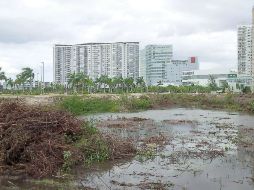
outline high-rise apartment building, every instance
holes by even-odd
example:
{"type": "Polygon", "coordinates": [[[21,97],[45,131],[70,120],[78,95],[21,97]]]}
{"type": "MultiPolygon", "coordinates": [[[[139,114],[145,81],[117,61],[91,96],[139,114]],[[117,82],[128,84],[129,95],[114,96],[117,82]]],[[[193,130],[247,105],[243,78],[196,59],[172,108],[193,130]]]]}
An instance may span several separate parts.
{"type": "Polygon", "coordinates": [[[250,25],[241,25],[239,26],[238,27],[238,73],[241,74],[252,76],[253,74],[252,54],[252,26],[250,25]]]}
{"type": "Polygon", "coordinates": [[[68,74],[75,72],[77,73],[81,72],[85,74],[94,80],[102,75],[106,75],[110,77],[118,77],[122,76],[124,78],[131,77],[135,79],[139,76],[139,42],[119,42],[115,43],[89,43],[73,45],[54,45],[54,82],[63,84],[67,84],[68,78],[68,74]],[[71,59],[62,59],[62,55],[69,58],[71,59]],[[59,68],[63,72],[58,72],[57,68],[59,68]],[[67,50],[61,47],[68,47],[68,52],[67,50]]]}
{"type": "Polygon", "coordinates": [[[68,79],[68,77],[71,72],[71,65],[72,59],[71,55],[72,51],[72,46],[70,45],[62,45],[56,44],[53,49],[53,78],[56,83],[62,84],[66,84],[68,79]]]}
{"type": "Polygon", "coordinates": [[[140,53],[140,69],[141,67],[140,74],[141,76],[146,79],[146,83],[150,86],[161,84],[170,85],[168,84],[177,85],[182,85],[182,75],[183,71],[198,70],[199,68],[198,57],[192,57],[188,59],[184,60],[173,60],[173,49],[172,45],[149,45],[144,48],[140,53]]]}

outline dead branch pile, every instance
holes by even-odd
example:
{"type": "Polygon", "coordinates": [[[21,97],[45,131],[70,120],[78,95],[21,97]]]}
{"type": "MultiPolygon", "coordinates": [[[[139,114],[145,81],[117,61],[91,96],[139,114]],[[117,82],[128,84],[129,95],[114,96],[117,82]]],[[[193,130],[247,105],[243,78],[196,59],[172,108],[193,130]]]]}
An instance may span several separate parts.
{"type": "Polygon", "coordinates": [[[131,139],[124,140],[119,138],[113,137],[109,135],[105,135],[104,138],[105,138],[110,151],[110,156],[109,156],[111,160],[118,159],[123,159],[131,157],[135,155],[137,151],[136,147],[133,146],[133,141],[132,143],[131,139]]]}
{"type": "Polygon", "coordinates": [[[31,107],[17,101],[5,101],[0,104],[0,163],[2,166],[11,167],[21,167],[28,174],[36,177],[40,177],[52,174],[63,164],[63,152],[71,149],[73,147],[66,143],[65,136],[73,137],[81,133],[81,127],[82,123],[66,112],[58,111],[42,110],[42,108],[36,107],[31,107]]]}

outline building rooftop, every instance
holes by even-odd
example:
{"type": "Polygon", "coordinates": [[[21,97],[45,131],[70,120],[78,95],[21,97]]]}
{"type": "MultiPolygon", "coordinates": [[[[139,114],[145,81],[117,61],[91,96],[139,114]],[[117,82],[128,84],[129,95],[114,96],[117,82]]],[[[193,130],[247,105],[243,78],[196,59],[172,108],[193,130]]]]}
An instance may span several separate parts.
{"type": "Polygon", "coordinates": [[[121,43],[132,43],[139,44],[139,42],[106,42],[108,43],[102,42],[104,43],[96,42],[94,43],[92,42],[88,43],[76,44],[74,45],[93,45],[104,44],[108,44],[121,43]]]}

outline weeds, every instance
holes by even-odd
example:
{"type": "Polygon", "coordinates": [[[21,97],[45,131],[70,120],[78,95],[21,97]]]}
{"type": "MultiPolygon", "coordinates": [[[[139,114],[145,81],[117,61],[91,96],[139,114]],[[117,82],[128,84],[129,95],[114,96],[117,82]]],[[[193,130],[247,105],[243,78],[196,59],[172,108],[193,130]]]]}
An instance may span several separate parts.
{"type": "Polygon", "coordinates": [[[231,94],[223,95],[197,94],[151,94],[147,95],[144,95],[140,97],[134,97],[126,95],[122,95],[118,98],[114,100],[109,98],[93,98],[73,96],[73,97],[64,98],[60,104],[61,109],[67,110],[76,115],[85,115],[95,113],[115,112],[128,111],[137,111],[151,109],[170,107],[174,106],[203,108],[222,109],[234,111],[244,111],[254,113],[254,103],[253,98],[246,98],[246,100],[244,96],[235,95],[231,94]]]}
{"type": "Polygon", "coordinates": [[[108,99],[100,98],[85,98],[76,96],[72,96],[64,99],[63,100],[60,104],[60,108],[62,108],[76,115],[82,115],[95,113],[108,112],[114,112],[118,111],[118,107],[117,103],[112,100],[108,99]]]}

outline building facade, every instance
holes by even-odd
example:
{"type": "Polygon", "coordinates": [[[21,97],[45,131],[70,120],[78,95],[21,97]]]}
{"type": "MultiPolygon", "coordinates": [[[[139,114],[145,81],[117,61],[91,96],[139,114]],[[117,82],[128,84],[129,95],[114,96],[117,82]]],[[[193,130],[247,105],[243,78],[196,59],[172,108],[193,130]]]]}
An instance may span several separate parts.
{"type": "Polygon", "coordinates": [[[252,76],[253,76],[253,72],[252,55],[252,26],[250,25],[242,25],[238,26],[238,73],[241,74],[252,76]]]}
{"type": "Polygon", "coordinates": [[[248,75],[238,74],[237,72],[228,70],[195,70],[191,71],[184,71],[183,74],[182,79],[183,85],[193,85],[208,86],[210,83],[212,77],[218,87],[223,87],[226,81],[229,86],[231,91],[236,92],[240,92],[246,87],[251,87],[252,85],[253,79],[252,77],[248,75]]]}
{"type": "Polygon", "coordinates": [[[183,71],[198,70],[199,68],[199,62],[197,57],[191,57],[185,60],[173,60],[168,64],[166,66],[166,78],[163,82],[166,84],[177,85],[182,85],[182,75],[183,71]]]}
{"type": "Polygon", "coordinates": [[[143,51],[143,56],[145,56],[144,61],[145,61],[146,73],[146,82],[149,86],[153,85],[157,85],[158,83],[162,83],[166,78],[166,65],[171,62],[173,55],[173,49],[172,45],[147,45],[143,51]]]}
{"type": "Polygon", "coordinates": [[[55,44],[53,50],[53,76],[54,82],[61,84],[66,84],[68,80],[68,77],[71,72],[71,67],[72,59],[71,55],[72,51],[72,46],[70,45],[65,45],[55,44]]]}
{"type": "Polygon", "coordinates": [[[146,60],[145,53],[146,53],[145,49],[144,49],[140,51],[140,63],[139,63],[140,65],[139,70],[140,68],[139,73],[139,75],[141,78],[142,76],[145,82],[147,81],[146,68],[146,60]]]}
{"type": "Polygon", "coordinates": [[[77,73],[81,72],[88,76],[94,80],[98,78],[103,75],[106,75],[110,77],[120,77],[120,76],[124,78],[131,77],[135,79],[139,77],[139,42],[119,42],[115,43],[90,43],[71,45],[54,45],[54,83],[67,84],[68,80],[68,75],[71,73],[77,73]],[[65,59],[66,56],[69,59],[65,59]]]}
{"type": "Polygon", "coordinates": [[[181,85],[182,73],[184,71],[195,70],[199,69],[198,57],[192,57],[188,59],[184,60],[173,60],[173,49],[172,45],[147,45],[144,50],[140,51],[140,74],[145,80],[146,78],[146,82],[149,86],[160,85],[181,85]]]}

